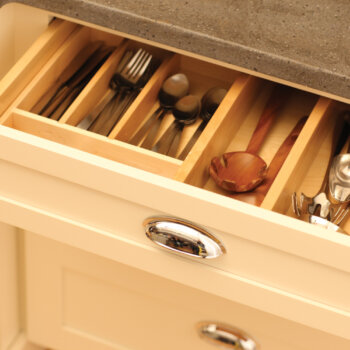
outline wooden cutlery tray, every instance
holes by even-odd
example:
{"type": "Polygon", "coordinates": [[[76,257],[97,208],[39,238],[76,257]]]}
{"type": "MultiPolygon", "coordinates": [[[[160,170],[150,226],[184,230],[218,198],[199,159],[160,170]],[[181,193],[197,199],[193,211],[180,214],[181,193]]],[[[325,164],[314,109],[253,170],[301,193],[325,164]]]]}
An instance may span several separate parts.
{"type": "MultiPolygon", "coordinates": [[[[229,68],[200,59],[162,49],[112,34],[56,19],[50,25],[47,30],[32,46],[0,83],[0,124],[15,129],[163,176],[225,195],[209,176],[208,167],[212,158],[226,152],[244,150],[275,84],[268,81],[244,74],[229,68]],[[179,72],[186,73],[190,82],[190,93],[201,97],[211,87],[220,86],[229,90],[226,96],[185,160],[182,161],[128,144],[129,140],[151,113],[158,108],[158,92],[165,79],[171,75],[179,72]],[[108,88],[109,82],[123,54],[128,47],[146,47],[160,63],[157,69],[107,138],[75,127],[99,101],[108,88]],[[32,113],[31,109],[44,93],[62,73],[83,46],[98,40],[117,47],[58,122],[32,113]]],[[[291,193],[302,191],[311,196],[316,194],[323,180],[329,159],[333,132],[337,114],[345,106],[329,99],[295,89],[290,89],[290,95],[267,137],[259,154],[268,164],[283,141],[301,117],[309,115],[307,122],[264,200],[260,207],[293,216],[291,208],[291,193]]],[[[202,121],[198,119],[195,124],[186,127],[182,136],[179,151],[184,147],[202,121]]],[[[159,139],[174,118],[168,113],[161,126],[158,135],[159,139]]]]}

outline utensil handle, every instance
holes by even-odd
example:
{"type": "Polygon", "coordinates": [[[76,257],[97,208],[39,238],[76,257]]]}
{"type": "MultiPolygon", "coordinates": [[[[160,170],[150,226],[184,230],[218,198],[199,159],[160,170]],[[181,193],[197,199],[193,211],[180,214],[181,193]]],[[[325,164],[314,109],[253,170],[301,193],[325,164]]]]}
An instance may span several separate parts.
{"type": "Polygon", "coordinates": [[[175,134],[171,143],[171,145],[167,153],[167,155],[171,157],[175,157],[177,153],[177,152],[181,137],[184,126],[184,124],[177,124],[176,127],[177,130],[174,131],[175,134]]]}
{"type": "Polygon", "coordinates": [[[159,115],[163,110],[161,106],[159,106],[156,110],[143,125],[135,134],[130,140],[129,143],[134,145],[138,145],[148,130],[150,130],[152,127],[156,122],[159,117],[159,115]]]}
{"type": "Polygon", "coordinates": [[[88,129],[96,119],[98,116],[110,101],[112,100],[116,93],[114,89],[108,89],[102,98],[98,103],[91,113],[82,119],[76,126],[77,127],[81,129],[88,130],[88,129]]]}
{"type": "Polygon", "coordinates": [[[97,133],[103,126],[107,121],[111,114],[114,108],[115,104],[118,104],[120,100],[122,95],[121,91],[116,91],[115,94],[111,100],[107,103],[105,107],[98,116],[88,129],[90,131],[97,133]]]}
{"type": "Polygon", "coordinates": [[[48,117],[60,106],[64,100],[68,97],[72,90],[67,86],[62,86],[52,99],[51,99],[39,113],[41,116],[48,117]]]}
{"type": "Polygon", "coordinates": [[[161,154],[167,154],[175,136],[177,131],[177,123],[175,119],[163,135],[152,148],[152,150],[161,154]]]}
{"type": "Polygon", "coordinates": [[[152,125],[146,137],[140,146],[146,149],[151,149],[153,145],[154,141],[160,127],[162,121],[164,117],[168,112],[167,110],[163,109],[161,113],[152,125]]]}
{"type": "Polygon", "coordinates": [[[122,96],[118,104],[115,102],[111,110],[109,117],[106,121],[97,132],[99,134],[106,136],[110,133],[113,128],[117,123],[125,112],[133,100],[135,95],[135,91],[127,91],[123,93],[122,92],[122,96]]]}
{"type": "Polygon", "coordinates": [[[99,49],[102,47],[103,43],[102,41],[96,41],[84,47],[73,59],[69,64],[65,70],[60,75],[53,84],[44,94],[31,110],[32,113],[40,114],[55,98],[60,91],[67,83],[77,72],[81,67],[88,59],[92,55],[99,49]]]}
{"type": "Polygon", "coordinates": [[[84,81],[89,80],[88,76],[91,78],[104,63],[115,48],[113,47],[100,47],[91,55],[87,59],[76,72],[66,83],[67,86],[73,88],[80,84],[84,81]]]}
{"type": "Polygon", "coordinates": [[[33,113],[37,114],[42,115],[42,114],[47,106],[54,100],[62,88],[63,87],[60,81],[56,81],[44,94],[40,99],[34,106],[30,111],[33,113]]]}
{"type": "Polygon", "coordinates": [[[288,155],[297,139],[305,124],[308,118],[307,115],[299,120],[293,129],[287,137],[279,148],[272,160],[268,168],[266,177],[264,182],[260,186],[255,189],[255,191],[261,194],[266,195],[273,182],[278,174],[288,155]]]}
{"type": "Polygon", "coordinates": [[[287,95],[288,88],[279,85],[274,88],[272,93],[260,117],[257,125],[254,131],[249,143],[246,151],[253,154],[257,154],[264,141],[264,140],[274,121],[279,111],[280,110],[287,95]]]}
{"type": "Polygon", "coordinates": [[[78,86],[79,87],[77,87],[70,91],[66,97],[53,112],[49,116],[50,119],[55,120],[59,120],[61,117],[69,107],[71,104],[79,94],[83,88],[78,86]]]}
{"type": "Polygon", "coordinates": [[[207,122],[203,121],[201,123],[195,132],[192,136],[188,143],[187,143],[185,147],[180,154],[178,158],[180,160],[184,160],[187,156],[190,151],[205,128],[205,127],[207,124],[207,122]]]}

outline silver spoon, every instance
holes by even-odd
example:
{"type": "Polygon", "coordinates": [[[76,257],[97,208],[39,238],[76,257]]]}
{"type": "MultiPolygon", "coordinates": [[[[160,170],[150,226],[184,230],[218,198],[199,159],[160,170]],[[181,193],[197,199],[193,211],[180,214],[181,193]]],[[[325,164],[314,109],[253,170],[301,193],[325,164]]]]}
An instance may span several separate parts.
{"type": "Polygon", "coordinates": [[[149,132],[140,146],[147,149],[151,149],[156,135],[160,126],[161,122],[164,117],[174,106],[176,102],[187,94],[189,90],[189,81],[186,75],[181,73],[178,73],[167,78],[164,82],[159,92],[158,97],[160,104],[158,108],[130,140],[129,143],[136,145],[140,142],[146,133],[149,132]]]}
{"type": "Polygon", "coordinates": [[[346,140],[342,143],[346,145],[345,152],[345,155],[343,150],[338,150],[338,153],[341,153],[334,158],[329,174],[329,189],[330,199],[333,201],[342,203],[350,201],[350,142],[349,144],[350,136],[350,112],[346,110],[344,118],[345,122],[341,136],[346,140]]]}
{"type": "Polygon", "coordinates": [[[223,88],[218,87],[214,87],[207,91],[202,98],[201,102],[202,106],[201,108],[200,117],[202,118],[202,122],[197,129],[177,159],[184,160],[203,131],[216,110],[226,94],[227,90],[223,88]]]}
{"type": "Polygon", "coordinates": [[[350,154],[349,153],[343,154],[337,156],[333,161],[329,176],[329,188],[331,197],[333,198],[338,202],[346,202],[350,201],[350,154]]]}
{"type": "Polygon", "coordinates": [[[164,134],[158,141],[152,149],[152,150],[162,154],[166,154],[172,157],[175,157],[177,150],[182,131],[185,125],[193,124],[196,120],[201,108],[200,109],[201,104],[199,98],[194,95],[187,95],[179,100],[175,105],[172,113],[173,113],[175,119],[164,134]]]}

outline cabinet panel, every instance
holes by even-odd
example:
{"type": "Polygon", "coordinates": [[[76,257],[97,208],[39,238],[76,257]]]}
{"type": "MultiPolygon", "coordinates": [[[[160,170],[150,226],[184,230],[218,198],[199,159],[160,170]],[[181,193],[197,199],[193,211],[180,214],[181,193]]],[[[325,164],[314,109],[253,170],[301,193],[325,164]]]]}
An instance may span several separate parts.
{"type": "Polygon", "coordinates": [[[34,234],[26,233],[26,254],[28,290],[28,332],[30,340],[51,348],[60,349],[72,348],[79,349],[164,349],[191,349],[196,348],[209,349],[214,348],[199,337],[195,329],[198,323],[204,321],[213,321],[238,327],[256,339],[262,350],[325,349],[332,347],[346,350],[350,342],[256,310],[170,281],[84,252],[43,238],[34,234]]]}
{"type": "Polygon", "coordinates": [[[20,278],[19,274],[18,233],[16,228],[0,222],[0,311],[0,349],[3,350],[7,349],[14,341],[20,332],[22,324],[21,323],[20,296],[21,294],[19,282],[20,278]]]}

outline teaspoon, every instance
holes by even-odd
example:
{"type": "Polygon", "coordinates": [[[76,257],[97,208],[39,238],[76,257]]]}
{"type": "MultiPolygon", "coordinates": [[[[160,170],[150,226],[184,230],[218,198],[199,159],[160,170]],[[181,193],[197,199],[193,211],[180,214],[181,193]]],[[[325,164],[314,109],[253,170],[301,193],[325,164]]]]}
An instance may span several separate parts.
{"type": "Polygon", "coordinates": [[[202,105],[200,115],[202,119],[201,123],[177,159],[184,160],[203,131],[211,118],[214,114],[216,110],[226,94],[227,90],[223,88],[215,87],[207,91],[202,98],[201,103],[202,105]]]}
{"type": "Polygon", "coordinates": [[[189,82],[187,76],[181,73],[179,73],[169,77],[169,78],[165,80],[159,92],[158,97],[160,104],[158,108],[132,138],[129,142],[134,145],[140,144],[139,143],[147,132],[148,130],[148,133],[141,145],[142,148],[151,149],[152,146],[162,120],[167,113],[173,108],[176,102],[187,94],[189,90],[189,82]]]}
{"type": "Polygon", "coordinates": [[[175,119],[164,134],[158,141],[152,149],[152,150],[162,154],[166,154],[172,157],[175,157],[180,139],[182,131],[185,125],[193,124],[196,120],[199,113],[201,104],[199,98],[194,95],[187,95],[180,99],[175,105],[172,113],[175,119]]]}

